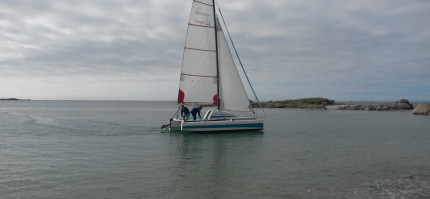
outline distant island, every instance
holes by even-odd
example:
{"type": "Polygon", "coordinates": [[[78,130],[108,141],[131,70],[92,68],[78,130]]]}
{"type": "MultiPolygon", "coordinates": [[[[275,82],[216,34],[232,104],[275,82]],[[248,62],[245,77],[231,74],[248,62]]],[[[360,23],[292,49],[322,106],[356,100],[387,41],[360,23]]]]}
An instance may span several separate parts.
{"type": "Polygon", "coordinates": [[[31,99],[24,99],[10,98],[0,98],[0,100],[8,100],[12,101],[17,100],[23,100],[28,101],[31,99]]]}
{"type": "Polygon", "coordinates": [[[272,101],[264,102],[259,104],[251,102],[253,107],[272,108],[288,108],[311,109],[319,109],[326,110],[324,109],[349,110],[358,110],[375,111],[398,110],[411,110],[415,107],[406,99],[402,99],[398,101],[390,103],[380,104],[372,104],[362,105],[350,104],[336,103],[335,100],[331,100],[326,98],[318,97],[314,98],[308,98],[288,100],[276,101],[272,101]]]}

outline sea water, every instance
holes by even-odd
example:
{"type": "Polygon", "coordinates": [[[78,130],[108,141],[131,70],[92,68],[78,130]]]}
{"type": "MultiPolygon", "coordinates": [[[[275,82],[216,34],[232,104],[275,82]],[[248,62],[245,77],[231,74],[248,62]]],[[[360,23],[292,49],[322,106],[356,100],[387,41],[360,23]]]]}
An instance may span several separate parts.
{"type": "Polygon", "coordinates": [[[430,116],[413,116],[411,111],[370,112],[364,111],[266,109],[265,131],[218,133],[170,133],[159,130],[178,108],[173,102],[76,101],[0,101],[0,198],[351,198],[430,198],[430,116]]]}

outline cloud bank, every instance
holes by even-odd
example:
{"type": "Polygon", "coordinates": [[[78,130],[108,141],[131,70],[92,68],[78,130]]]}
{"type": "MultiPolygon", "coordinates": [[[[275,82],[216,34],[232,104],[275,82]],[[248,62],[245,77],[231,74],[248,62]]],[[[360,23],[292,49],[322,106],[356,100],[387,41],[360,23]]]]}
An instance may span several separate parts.
{"type": "MultiPolygon", "coordinates": [[[[430,27],[427,22],[430,17],[430,1],[419,1],[382,0],[378,1],[362,0],[351,2],[336,0],[309,1],[289,0],[273,0],[269,1],[245,0],[230,1],[220,0],[219,4],[240,55],[258,95],[264,100],[320,96],[343,100],[396,100],[403,97],[412,100],[430,100],[430,27]]],[[[130,1],[58,1],[50,0],[42,1],[6,0],[0,2],[0,97],[44,99],[176,100],[182,54],[191,1],[158,0],[130,1]]]]}

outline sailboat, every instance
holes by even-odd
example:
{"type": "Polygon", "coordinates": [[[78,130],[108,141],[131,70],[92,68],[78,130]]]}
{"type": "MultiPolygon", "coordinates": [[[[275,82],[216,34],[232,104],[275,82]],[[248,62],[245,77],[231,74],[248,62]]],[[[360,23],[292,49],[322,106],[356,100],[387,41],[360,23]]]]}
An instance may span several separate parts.
{"type": "Polygon", "coordinates": [[[193,0],[183,55],[177,103],[181,104],[207,107],[212,106],[204,115],[203,117],[197,120],[190,119],[186,120],[179,115],[180,108],[164,127],[172,131],[226,131],[249,130],[263,130],[264,122],[262,119],[258,119],[251,105],[244,86],[242,82],[221,25],[215,10],[215,0],[193,0]]]}

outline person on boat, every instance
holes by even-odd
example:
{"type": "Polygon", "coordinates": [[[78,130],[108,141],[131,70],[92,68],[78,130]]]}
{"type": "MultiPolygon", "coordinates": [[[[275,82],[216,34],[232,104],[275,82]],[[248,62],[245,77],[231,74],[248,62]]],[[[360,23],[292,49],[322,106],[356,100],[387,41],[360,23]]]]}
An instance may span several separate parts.
{"type": "Polygon", "coordinates": [[[181,115],[184,121],[188,120],[190,113],[189,109],[182,104],[181,107],[181,115]]]}
{"type": "Polygon", "coordinates": [[[199,115],[200,119],[202,118],[201,115],[201,109],[204,107],[202,106],[197,106],[199,107],[194,107],[191,111],[192,117],[193,115],[193,120],[196,120],[197,113],[199,115]]]}

